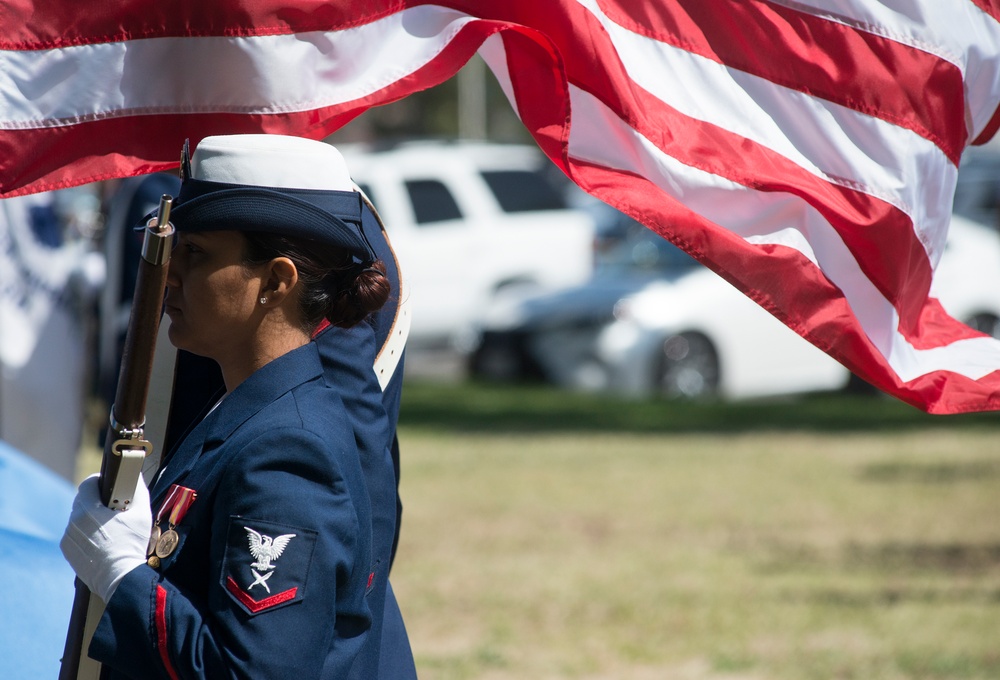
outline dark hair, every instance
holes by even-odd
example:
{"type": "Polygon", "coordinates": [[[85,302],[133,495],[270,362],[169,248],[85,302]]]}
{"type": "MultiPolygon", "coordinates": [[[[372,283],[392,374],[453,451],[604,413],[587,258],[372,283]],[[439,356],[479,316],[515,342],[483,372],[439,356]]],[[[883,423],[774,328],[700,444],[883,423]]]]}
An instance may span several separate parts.
{"type": "Polygon", "coordinates": [[[356,263],[346,249],[324,243],[263,232],[242,232],[246,241],[243,260],[244,267],[265,264],[276,257],[288,257],[296,266],[301,287],[299,304],[304,331],[311,332],[326,318],[332,325],[347,328],[352,327],[383,306],[389,298],[391,286],[386,276],[384,263],[380,260],[368,265],[356,263]]]}

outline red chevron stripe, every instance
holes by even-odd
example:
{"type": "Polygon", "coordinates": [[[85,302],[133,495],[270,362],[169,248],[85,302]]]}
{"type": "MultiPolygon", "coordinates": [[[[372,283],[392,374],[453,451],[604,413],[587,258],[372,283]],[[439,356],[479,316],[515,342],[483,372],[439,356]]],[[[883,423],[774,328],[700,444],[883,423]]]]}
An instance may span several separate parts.
{"type": "Polygon", "coordinates": [[[242,590],[232,577],[228,577],[226,585],[228,591],[250,610],[251,612],[256,613],[289,601],[295,598],[297,591],[297,586],[258,601],[242,590]]]}

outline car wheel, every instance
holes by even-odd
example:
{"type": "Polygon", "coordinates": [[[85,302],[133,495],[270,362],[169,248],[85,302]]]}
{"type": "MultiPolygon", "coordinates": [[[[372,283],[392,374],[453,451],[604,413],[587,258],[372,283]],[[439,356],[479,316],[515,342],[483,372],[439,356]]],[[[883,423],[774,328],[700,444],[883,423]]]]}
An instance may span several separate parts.
{"type": "Polygon", "coordinates": [[[981,314],[976,314],[966,321],[967,325],[976,330],[989,335],[1000,340],[1000,318],[992,314],[986,313],[981,314]]]}
{"type": "Polygon", "coordinates": [[[715,396],[718,392],[720,373],[717,353],[709,339],[699,333],[682,333],[668,338],[663,342],[658,359],[657,386],[660,395],[672,399],[697,399],[715,396]]]}

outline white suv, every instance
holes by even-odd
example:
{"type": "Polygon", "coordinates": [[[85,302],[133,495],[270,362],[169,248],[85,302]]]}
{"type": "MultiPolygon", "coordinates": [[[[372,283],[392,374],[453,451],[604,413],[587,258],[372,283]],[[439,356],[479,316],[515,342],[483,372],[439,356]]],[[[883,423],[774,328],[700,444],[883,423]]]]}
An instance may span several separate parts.
{"type": "Polygon", "coordinates": [[[339,145],[353,177],[378,208],[400,263],[412,305],[411,345],[462,347],[481,311],[499,291],[522,285],[563,286],[585,281],[592,271],[594,223],[589,214],[568,208],[565,176],[533,146],[486,143],[485,142],[406,142],[390,147],[339,145]]]}

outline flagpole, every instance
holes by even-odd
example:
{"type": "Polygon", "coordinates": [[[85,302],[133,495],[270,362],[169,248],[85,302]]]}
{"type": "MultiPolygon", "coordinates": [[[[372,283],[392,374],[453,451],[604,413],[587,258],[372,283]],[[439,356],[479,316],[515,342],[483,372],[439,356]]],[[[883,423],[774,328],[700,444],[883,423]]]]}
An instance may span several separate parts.
{"type": "Polygon", "coordinates": [[[460,139],[469,139],[482,140],[487,138],[487,129],[488,125],[487,116],[485,76],[485,64],[478,54],[473,56],[458,73],[457,78],[458,93],[457,100],[458,135],[460,139]]]}

